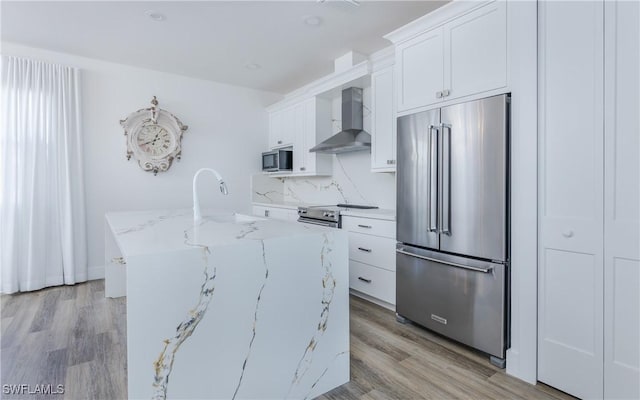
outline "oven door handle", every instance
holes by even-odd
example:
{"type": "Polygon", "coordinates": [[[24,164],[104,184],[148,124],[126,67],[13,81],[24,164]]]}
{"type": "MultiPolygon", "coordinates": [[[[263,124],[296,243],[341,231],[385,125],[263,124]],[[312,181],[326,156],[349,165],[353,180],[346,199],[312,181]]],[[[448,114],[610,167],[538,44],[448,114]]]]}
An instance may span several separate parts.
{"type": "Polygon", "coordinates": [[[337,223],[333,222],[320,222],[307,219],[299,218],[298,217],[298,222],[316,225],[327,227],[337,227],[337,223]]]}

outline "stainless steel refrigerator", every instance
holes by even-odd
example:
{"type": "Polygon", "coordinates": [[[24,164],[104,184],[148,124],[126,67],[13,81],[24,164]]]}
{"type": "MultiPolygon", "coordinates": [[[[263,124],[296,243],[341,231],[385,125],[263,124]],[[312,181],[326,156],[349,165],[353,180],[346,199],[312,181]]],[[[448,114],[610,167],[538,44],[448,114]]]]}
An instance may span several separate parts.
{"type": "Polygon", "coordinates": [[[397,149],[397,284],[396,309],[399,320],[407,319],[460,342],[490,354],[493,364],[503,367],[508,343],[509,215],[509,95],[500,95],[405,116],[398,118],[397,149]]]}

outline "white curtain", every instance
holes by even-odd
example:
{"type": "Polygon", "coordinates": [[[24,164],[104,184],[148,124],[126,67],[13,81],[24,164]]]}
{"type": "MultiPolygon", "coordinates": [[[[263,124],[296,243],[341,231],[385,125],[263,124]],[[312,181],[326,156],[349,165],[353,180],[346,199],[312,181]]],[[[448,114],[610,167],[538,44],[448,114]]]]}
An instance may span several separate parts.
{"type": "Polygon", "coordinates": [[[36,290],[45,287],[87,281],[87,253],[80,115],[79,71],[69,67],[3,55],[1,69],[2,80],[0,112],[0,292],[5,293],[36,290]]]}

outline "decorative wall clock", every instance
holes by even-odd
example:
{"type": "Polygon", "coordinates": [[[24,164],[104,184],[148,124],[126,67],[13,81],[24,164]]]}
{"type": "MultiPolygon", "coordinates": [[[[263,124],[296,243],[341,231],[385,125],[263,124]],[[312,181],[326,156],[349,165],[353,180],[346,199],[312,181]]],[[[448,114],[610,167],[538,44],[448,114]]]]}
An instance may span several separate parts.
{"type": "Polygon", "coordinates": [[[152,172],[156,175],[169,169],[174,159],[181,160],[181,142],[183,134],[189,127],[182,124],[179,119],[167,111],[157,107],[158,103],[155,95],[151,101],[152,107],[131,113],[126,119],[120,121],[127,139],[127,161],[133,156],[143,170],[152,172]]]}

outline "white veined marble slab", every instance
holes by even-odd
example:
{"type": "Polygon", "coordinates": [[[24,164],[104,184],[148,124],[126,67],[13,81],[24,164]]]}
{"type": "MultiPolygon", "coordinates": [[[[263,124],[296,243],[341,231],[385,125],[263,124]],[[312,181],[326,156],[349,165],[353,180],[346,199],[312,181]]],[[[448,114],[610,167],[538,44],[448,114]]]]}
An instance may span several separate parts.
{"type": "Polygon", "coordinates": [[[349,381],[348,262],[348,240],[345,232],[335,229],[221,213],[206,213],[201,225],[194,226],[189,210],[164,212],[108,213],[107,222],[126,262],[127,294],[128,387],[130,398],[231,399],[297,399],[312,398],[349,381]]]}

